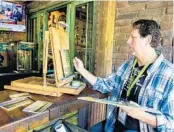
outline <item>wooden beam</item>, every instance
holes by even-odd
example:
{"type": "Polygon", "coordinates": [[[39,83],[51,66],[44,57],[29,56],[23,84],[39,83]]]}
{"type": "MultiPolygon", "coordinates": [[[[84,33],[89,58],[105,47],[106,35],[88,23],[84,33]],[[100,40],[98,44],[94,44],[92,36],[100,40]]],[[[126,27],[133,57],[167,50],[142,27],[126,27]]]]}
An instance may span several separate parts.
{"type": "MultiPolygon", "coordinates": [[[[96,50],[96,68],[95,73],[97,76],[101,76],[104,77],[110,74],[112,70],[112,57],[113,49],[114,31],[115,16],[116,6],[116,2],[114,1],[104,1],[100,2],[97,2],[98,14],[98,32],[98,38],[96,50]]],[[[89,112],[88,114],[90,119],[89,120],[89,128],[95,124],[105,119],[106,111],[106,105],[102,104],[94,103],[89,108],[89,112]]]]}
{"type": "Polygon", "coordinates": [[[112,58],[113,48],[114,32],[115,14],[116,7],[115,4],[117,2],[113,1],[102,1],[99,6],[98,21],[99,22],[98,25],[98,47],[95,49],[97,50],[96,57],[96,75],[99,76],[106,76],[111,73],[112,69],[112,58]]]}
{"type": "Polygon", "coordinates": [[[47,9],[52,6],[58,5],[64,2],[60,1],[54,1],[50,0],[52,1],[34,1],[28,4],[27,7],[29,9],[29,13],[39,12],[38,11],[48,8],[47,9]]]}

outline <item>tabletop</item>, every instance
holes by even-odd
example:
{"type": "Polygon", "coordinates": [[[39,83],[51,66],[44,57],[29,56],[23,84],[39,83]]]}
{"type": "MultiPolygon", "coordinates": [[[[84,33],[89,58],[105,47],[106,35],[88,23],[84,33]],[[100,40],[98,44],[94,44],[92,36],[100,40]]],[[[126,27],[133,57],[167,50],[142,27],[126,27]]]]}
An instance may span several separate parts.
{"type": "MultiPolygon", "coordinates": [[[[3,132],[8,130],[8,132],[26,131],[40,125],[44,123],[46,123],[63,115],[74,111],[85,107],[86,106],[91,104],[91,102],[80,100],[76,99],[79,97],[86,96],[90,96],[98,98],[103,98],[108,96],[100,93],[89,88],[85,88],[80,94],[75,96],[73,95],[64,94],[60,97],[56,97],[40,95],[36,94],[31,94],[31,99],[35,101],[39,100],[44,101],[48,101],[53,103],[47,110],[41,113],[35,114],[29,114],[21,111],[25,107],[20,107],[13,110],[9,112],[3,111],[5,110],[0,109],[0,118],[1,116],[0,123],[0,132],[2,131],[3,132]]],[[[0,103],[4,101],[10,100],[9,95],[12,94],[18,93],[20,92],[9,90],[2,90],[4,91],[0,91],[0,103]]]]}

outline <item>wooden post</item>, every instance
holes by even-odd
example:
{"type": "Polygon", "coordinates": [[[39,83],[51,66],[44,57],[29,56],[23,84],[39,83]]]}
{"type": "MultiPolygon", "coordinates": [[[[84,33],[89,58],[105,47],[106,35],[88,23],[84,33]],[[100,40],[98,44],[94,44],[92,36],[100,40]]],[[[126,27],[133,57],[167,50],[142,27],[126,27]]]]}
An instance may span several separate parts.
{"type": "Polygon", "coordinates": [[[98,15],[98,35],[98,44],[96,48],[97,52],[96,53],[96,72],[95,72],[97,76],[102,76],[104,77],[110,74],[112,70],[112,57],[113,49],[114,31],[115,15],[116,5],[115,7],[116,2],[114,1],[107,1],[103,2],[104,1],[100,2],[100,9],[98,15]]]}
{"type": "Polygon", "coordinates": [[[61,49],[60,38],[56,36],[59,36],[59,32],[58,29],[57,29],[53,27],[51,27],[50,30],[51,47],[52,51],[53,62],[54,68],[54,72],[56,84],[56,87],[60,87],[58,85],[59,79],[60,81],[63,77],[63,72],[61,58],[60,51],[61,49]]]}
{"type": "MultiPolygon", "coordinates": [[[[98,7],[97,8],[99,9],[98,18],[98,39],[98,44],[96,48],[96,69],[95,73],[98,77],[99,76],[105,77],[111,73],[112,69],[112,57],[113,49],[114,31],[115,16],[116,6],[116,2],[114,1],[103,1],[98,3],[98,7]]],[[[89,128],[98,122],[99,122],[105,119],[106,111],[106,105],[95,103],[90,107],[89,118],[89,128]]]]}

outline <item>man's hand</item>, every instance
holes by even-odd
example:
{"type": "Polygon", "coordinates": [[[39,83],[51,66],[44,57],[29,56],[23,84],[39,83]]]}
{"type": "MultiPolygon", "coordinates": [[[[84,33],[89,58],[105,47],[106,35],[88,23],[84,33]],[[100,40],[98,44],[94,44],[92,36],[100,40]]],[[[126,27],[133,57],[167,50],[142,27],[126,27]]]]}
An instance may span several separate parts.
{"type": "Polygon", "coordinates": [[[143,112],[145,111],[139,108],[133,107],[123,107],[125,106],[121,107],[120,108],[128,114],[126,115],[129,115],[131,117],[139,120],[139,117],[146,113],[147,112],[143,112]]]}
{"type": "Polygon", "coordinates": [[[73,59],[73,63],[74,65],[76,70],[80,73],[80,70],[81,72],[84,68],[84,65],[82,61],[76,57],[73,59]]]}
{"type": "Polygon", "coordinates": [[[76,70],[90,83],[93,85],[96,83],[97,79],[97,77],[92,74],[84,68],[84,65],[82,61],[76,57],[73,59],[73,62],[76,70]]]}
{"type": "Polygon", "coordinates": [[[150,125],[155,128],[156,128],[157,124],[156,120],[156,116],[148,113],[141,109],[140,108],[132,107],[121,106],[120,108],[128,114],[126,115],[128,115],[133,118],[137,119],[145,123],[150,125]]]}

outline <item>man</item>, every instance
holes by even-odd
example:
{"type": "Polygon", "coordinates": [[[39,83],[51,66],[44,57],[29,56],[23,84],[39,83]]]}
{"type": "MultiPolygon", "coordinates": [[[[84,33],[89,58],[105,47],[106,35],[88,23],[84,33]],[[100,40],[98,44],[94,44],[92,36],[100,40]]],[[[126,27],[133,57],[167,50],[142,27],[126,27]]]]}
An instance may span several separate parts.
{"type": "Polygon", "coordinates": [[[13,19],[15,20],[15,24],[17,24],[18,21],[22,21],[22,14],[18,9],[16,6],[14,9],[13,19]]]}
{"type": "Polygon", "coordinates": [[[156,48],[160,42],[160,28],[156,22],[152,20],[139,20],[133,23],[133,28],[130,34],[130,36],[127,42],[129,46],[134,57],[125,62],[121,67],[119,67],[117,72],[112,74],[106,78],[96,77],[87,71],[84,67],[82,61],[77,58],[73,60],[76,70],[93,85],[93,89],[97,90],[103,93],[107,93],[112,92],[111,100],[114,101],[126,100],[135,102],[141,106],[148,107],[160,112],[160,114],[149,113],[139,109],[135,108],[117,108],[109,105],[108,115],[106,121],[106,123],[104,122],[99,123],[90,130],[93,131],[97,131],[98,128],[100,132],[102,131],[111,132],[115,131],[122,132],[128,131],[139,132],[151,132],[155,131],[162,132],[174,132],[174,73],[174,66],[168,61],[163,57],[162,53],[158,52],[153,48],[156,48]],[[103,123],[105,125],[103,129],[102,128],[103,123]]]}

